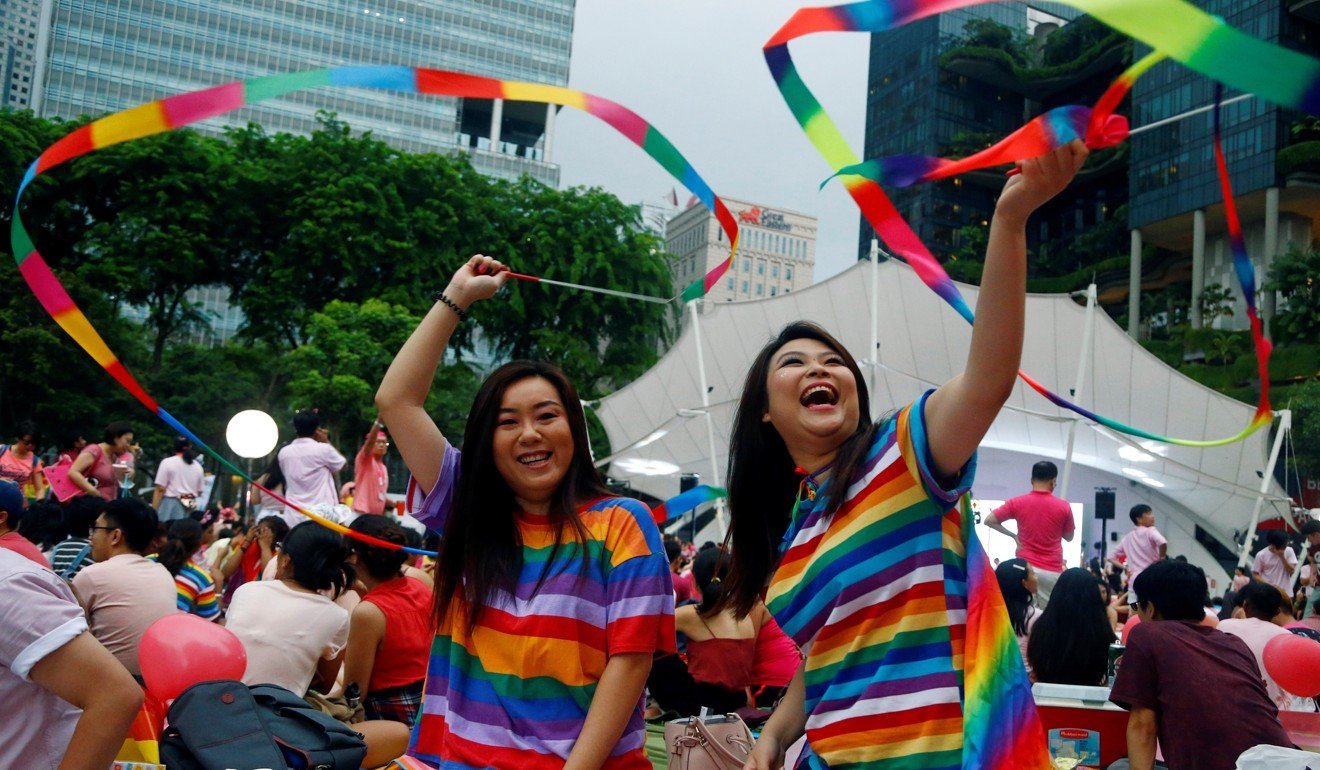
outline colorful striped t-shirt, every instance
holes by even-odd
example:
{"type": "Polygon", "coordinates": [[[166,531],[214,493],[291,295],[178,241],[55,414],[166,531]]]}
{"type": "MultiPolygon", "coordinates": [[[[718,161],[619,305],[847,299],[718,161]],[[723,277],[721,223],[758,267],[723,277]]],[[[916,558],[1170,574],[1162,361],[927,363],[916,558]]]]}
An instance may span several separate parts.
{"type": "MultiPolygon", "coordinates": [[[[421,715],[413,733],[409,754],[446,770],[493,767],[526,770],[562,767],[578,736],[610,655],[675,650],[673,586],[659,533],[645,504],[629,498],[604,498],[578,511],[587,531],[588,567],[583,571],[582,546],[569,527],[554,560],[546,567],[555,534],[542,517],[519,515],[517,524],[523,544],[523,567],[514,595],[497,591],[471,634],[457,606],[441,622],[432,645],[421,715]]],[[[651,770],[644,752],[645,727],[640,696],[627,726],[603,768],[607,770],[651,770]]],[[[440,532],[448,515],[458,451],[449,449],[440,481],[427,497],[416,517],[440,532]]]]}
{"type": "Polygon", "coordinates": [[[803,500],[783,540],[781,560],[767,593],[767,605],[780,625],[804,649],[808,745],[799,767],[868,770],[961,770],[965,751],[977,751],[964,736],[964,649],[968,608],[966,553],[957,499],[969,488],[976,464],[974,457],[951,489],[941,487],[928,465],[922,397],[880,426],[863,466],[845,490],[845,503],[830,517],[823,516],[837,479],[826,479],[814,500],[803,500]]]}
{"type": "MultiPolygon", "coordinates": [[[[174,577],[176,588],[176,604],[179,611],[193,614],[205,619],[211,619],[219,613],[220,607],[214,581],[207,570],[192,560],[188,560],[174,577]]],[[[154,561],[159,561],[156,553],[146,557],[154,561]]]]}

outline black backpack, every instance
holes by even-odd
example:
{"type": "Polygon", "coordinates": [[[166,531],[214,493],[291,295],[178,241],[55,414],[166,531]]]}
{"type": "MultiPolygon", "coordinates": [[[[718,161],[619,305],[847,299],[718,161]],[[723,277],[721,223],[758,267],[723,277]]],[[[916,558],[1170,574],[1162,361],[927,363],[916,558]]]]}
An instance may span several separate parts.
{"type": "Polygon", "coordinates": [[[184,691],[168,709],[168,725],[160,741],[160,762],[171,770],[358,770],[366,754],[366,746],[362,736],[346,725],[321,712],[283,687],[267,684],[249,687],[231,679],[198,683],[184,691]]]}

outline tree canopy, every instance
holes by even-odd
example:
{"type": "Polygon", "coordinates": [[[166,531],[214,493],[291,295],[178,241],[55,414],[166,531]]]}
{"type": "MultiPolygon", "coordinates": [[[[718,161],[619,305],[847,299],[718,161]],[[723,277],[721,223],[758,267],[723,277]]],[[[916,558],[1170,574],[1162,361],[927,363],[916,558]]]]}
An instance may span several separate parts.
{"type": "MultiPolygon", "coordinates": [[[[373,415],[372,394],[391,358],[456,268],[473,253],[491,254],[523,273],[662,296],[672,294],[671,270],[660,239],[642,229],[639,210],[598,189],[554,190],[528,178],[512,182],[483,177],[462,156],[403,153],[325,113],[310,136],[268,133],[255,124],[216,136],[181,130],[99,150],[38,176],[21,202],[24,220],[43,255],[114,351],[169,411],[219,449],[228,417],[242,408],[264,408],[284,426],[295,407],[317,406],[326,413],[351,451],[373,415]],[[217,347],[197,346],[189,333],[208,321],[190,290],[222,285],[246,317],[236,339],[217,347]]],[[[560,364],[587,398],[596,398],[634,378],[654,362],[673,333],[674,317],[662,306],[538,285],[514,284],[496,299],[478,305],[457,334],[428,406],[446,434],[458,440],[479,378],[474,364],[531,356],[560,364]]],[[[170,437],[47,317],[21,282],[5,238],[0,268],[0,349],[0,434],[24,417],[36,419],[45,437],[73,428],[93,439],[111,419],[131,418],[149,447],[163,451],[170,437]]],[[[0,111],[0,195],[12,200],[25,170],[41,150],[78,125],[0,111]]]]}

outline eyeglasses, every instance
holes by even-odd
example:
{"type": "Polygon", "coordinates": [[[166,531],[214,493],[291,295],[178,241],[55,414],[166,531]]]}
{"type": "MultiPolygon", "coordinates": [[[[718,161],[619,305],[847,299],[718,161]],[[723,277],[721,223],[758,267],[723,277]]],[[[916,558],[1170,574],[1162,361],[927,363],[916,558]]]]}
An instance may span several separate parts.
{"type": "Polygon", "coordinates": [[[95,526],[96,525],[88,527],[90,531],[100,530],[109,531],[120,529],[119,527],[95,526]]]}

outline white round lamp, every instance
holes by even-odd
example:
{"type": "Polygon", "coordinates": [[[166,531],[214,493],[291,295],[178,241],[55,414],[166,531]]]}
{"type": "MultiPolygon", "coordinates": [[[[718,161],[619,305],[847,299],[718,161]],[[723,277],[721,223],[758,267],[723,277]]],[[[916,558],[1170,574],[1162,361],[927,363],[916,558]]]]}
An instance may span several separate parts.
{"type": "Polygon", "coordinates": [[[226,439],[231,450],[241,457],[251,459],[263,458],[270,454],[278,442],[278,427],[271,416],[259,410],[245,410],[234,415],[228,423],[226,431],[226,439]]]}

